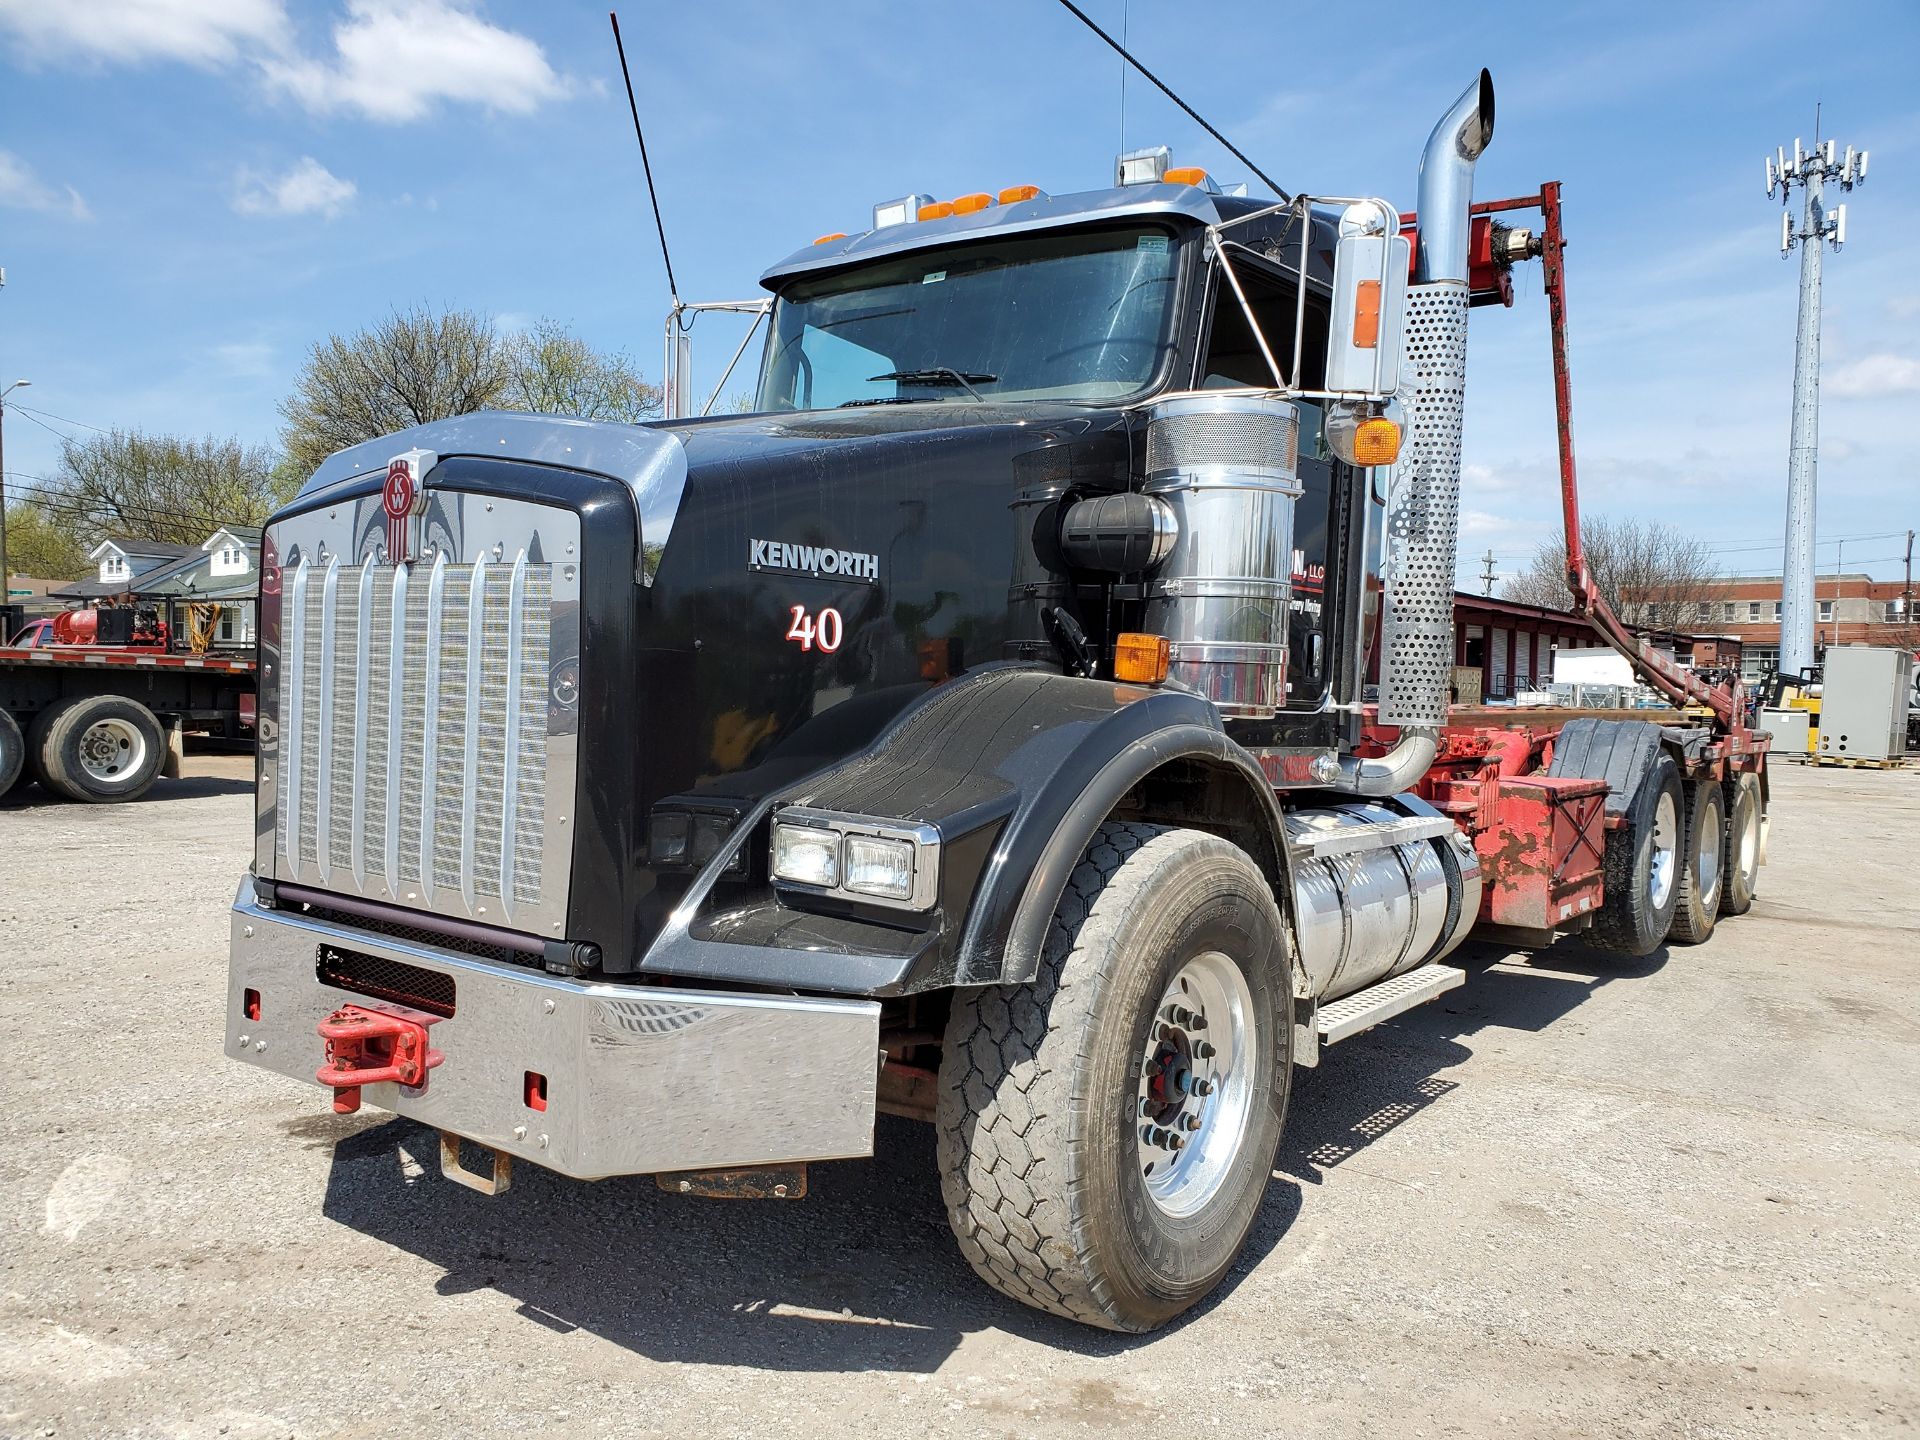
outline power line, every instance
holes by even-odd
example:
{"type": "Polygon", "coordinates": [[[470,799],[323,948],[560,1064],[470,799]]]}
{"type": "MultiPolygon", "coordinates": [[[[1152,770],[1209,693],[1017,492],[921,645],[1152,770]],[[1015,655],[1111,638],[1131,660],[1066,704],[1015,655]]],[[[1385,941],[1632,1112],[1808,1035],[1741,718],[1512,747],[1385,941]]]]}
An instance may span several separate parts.
{"type": "Polygon", "coordinates": [[[13,407],[43,417],[103,434],[114,433],[102,427],[75,420],[47,411],[15,402],[13,407]]]}

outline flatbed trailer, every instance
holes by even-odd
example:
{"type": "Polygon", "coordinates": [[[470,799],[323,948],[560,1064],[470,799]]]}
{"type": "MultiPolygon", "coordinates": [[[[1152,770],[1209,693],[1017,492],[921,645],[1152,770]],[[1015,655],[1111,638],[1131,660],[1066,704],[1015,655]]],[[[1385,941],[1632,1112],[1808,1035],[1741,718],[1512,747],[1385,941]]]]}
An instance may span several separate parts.
{"type": "Polygon", "coordinates": [[[257,663],[252,655],[182,654],[150,649],[57,644],[49,647],[0,647],[0,797],[30,779],[64,799],[85,803],[108,803],[137,799],[159,778],[178,778],[185,733],[241,739],[254,727],[257,663]]]}

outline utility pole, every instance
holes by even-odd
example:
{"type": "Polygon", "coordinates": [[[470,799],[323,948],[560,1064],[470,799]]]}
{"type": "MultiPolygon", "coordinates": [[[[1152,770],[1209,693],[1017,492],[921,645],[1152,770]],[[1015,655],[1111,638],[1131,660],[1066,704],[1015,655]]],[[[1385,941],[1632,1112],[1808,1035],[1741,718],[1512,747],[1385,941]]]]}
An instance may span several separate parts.
{"type": "MultiPolygon", "coordinates": [[[[0,606],[4,606],[10,599],[10,574],[7,539],[4,452],[4,430],[5,398],[15,389],[30,385],[31,381],[20,379],[0,390],[0,606]]],[[[0,283],[4,283],[4,272],[0,270],[0,283]]]]}
{"type": "Polygon", "coordinates": [[[1901,610],[1903,633],[1910,645],[1913,632],[1913,574],[1912,570],[1915,530],[1909,529],[1906,536],[1903,591],[1901,610]]]}
{"type": "Polygon", "coordinates": [[[1494,554],[1490,548],[1483,558],[1485,568],[1482,575],[1483,583],[1483,594],[1490,596],[1496,579],[1494,554]]]}
{"type": "Polygon", "coordinates": [[[1779,670],[1788,675],[1798,674],[1813,664],[1816,619],[1813,596],[1822,262],[1825,243],[1839,249],[1846,237],[1846,205],[1827,211],[1823,189],[1830,180],[1847,192],[1866,178],[1868,154],[1848,146],[1840,159],[1834,140],[1820,141],[1817,111],[1815,147],[1806,153],[1796,137],[1790,161],[1783,146],[1766,159],[1767,194],[1772,197],[1778,189],[1783,205],[1781,244],[1783,257],[1799,245],[1801,262],[1787,502],[1779,670]],[[1792,190],[1797,183],[1805,192],[1800,227],[1793,225],[1792,190]]]}

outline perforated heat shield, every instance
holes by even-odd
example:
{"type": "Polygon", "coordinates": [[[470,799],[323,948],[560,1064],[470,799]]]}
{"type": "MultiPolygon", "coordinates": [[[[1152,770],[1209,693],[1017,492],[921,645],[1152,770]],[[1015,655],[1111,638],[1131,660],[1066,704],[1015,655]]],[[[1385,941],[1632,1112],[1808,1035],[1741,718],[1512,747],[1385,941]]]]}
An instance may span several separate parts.
{"type": "Polygon", "coordinates": [[[1457,541],[1468,304],[1468,288],[1463,282],[1445,281],[1411,287],[1408,298],[1407,356],[1416,369],[1407,448],[1388,521],[1389,559],[1383,623],[1380,720],[1392,725],[1442,725],[1446,722],[1453,657],[1452,609],[1457,541]]]}

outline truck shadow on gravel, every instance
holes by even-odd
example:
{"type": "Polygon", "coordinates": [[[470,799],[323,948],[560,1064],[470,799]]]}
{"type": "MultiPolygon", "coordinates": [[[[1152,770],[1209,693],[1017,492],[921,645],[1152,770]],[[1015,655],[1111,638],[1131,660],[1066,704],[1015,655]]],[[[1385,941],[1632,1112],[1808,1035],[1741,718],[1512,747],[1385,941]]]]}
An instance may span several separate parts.
{"type": "MultiPolygon", "coordinates": [[[[251,777],[193,776],[176,780],[158,779],[145,795],[127,804],[137,807],[222,796],[253,793],[254,785],[251,777]]],[[[0,799],[0,811],[71,807],[72,803],[39,784],[28,783],[23,780],[0,799]]]]}
{"type": "MultiPolygon", "coordinates": [[[[303,1115],[287,1124],[334,1153],[323,1212],[330,1219],[441,1267],[440,1296],[490,1289],[516,1300],[526,1321],[563,1334],[578,1328],[653,1359],[776,1370],[933,1372],[971,1332],[997,1328],[1050,1347],[1092,1356],[1117,1355],[1153,1339],[1100,1332],[1026,1309],[989,1291],[971,1272],[952,1241],[940,1198],[932,1128],[881,1116],[874,1159],[815,1166],[808,1198],[793,1203],[698,1200],[662,1192],[646,1177],[581,1184],[530,1166],[517,1166],[511,1190],[490,1200],[438,1177],[435,1135],[412,1121],[303,1115]]],[[[1472,1058],[1458,1037],[1489,1027],[1539,1029],[1564,1015],[1599,984],[1656,969],[1663,956],[1623,964],[1555,950],[1550,975],[1534,975],[1492,951],[1462,961],[1473,974],[1465,990],[1325,1052],[1318,1070],[1299,1070],[1277,1172],[1245,1251],[1225,1283],[1175,1327],[1199,1322],[1269,1256],[1284,1258],[1290,1229],[1325,1174],[1461,1086],[1446,1074],[1472,1058]]]]}

